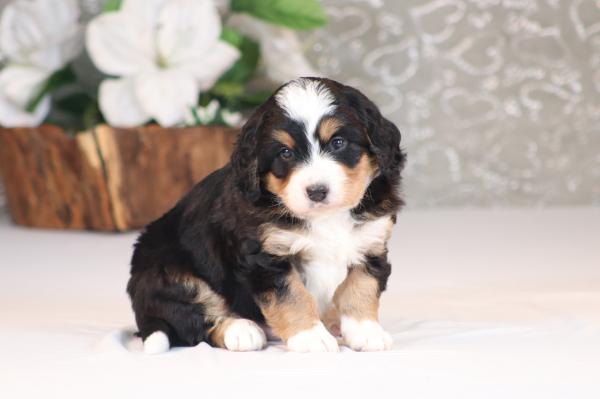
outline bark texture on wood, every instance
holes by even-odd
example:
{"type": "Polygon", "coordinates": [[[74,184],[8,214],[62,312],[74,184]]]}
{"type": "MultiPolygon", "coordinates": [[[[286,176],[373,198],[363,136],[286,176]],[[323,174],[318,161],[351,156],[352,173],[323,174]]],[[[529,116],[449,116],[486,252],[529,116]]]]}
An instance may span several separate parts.
{"type": "Polygon", "coordinates": [[[9,207],[13,220],[19,224],[40,227],[109,230],[125,230],[139,228],[163,214],[197,182],[213,171],[227,163],[237,136],[237,130],[223,127],[200,127],[167,129],[156,126],[150,126],[131,129],[117,129],[102,124],[92,131],[77,134],[74,139],[69,137],[59,127],[43,126],[38,128],[0,129],[0,170],[6,189],[9,207]]]}
{"type": "Polygon", "coordinates": [[[9,208],[14,221],[21,225],[49,228],[65,228],[109,230],[114,228],[110,208],[108,193],[97,154],[89,143],[92,135],[80,136],[75,139],[69,137],[58,127],[44,125],[37,128],[7,129],[0,129],[0,169],[5,187],[9,208]]]}

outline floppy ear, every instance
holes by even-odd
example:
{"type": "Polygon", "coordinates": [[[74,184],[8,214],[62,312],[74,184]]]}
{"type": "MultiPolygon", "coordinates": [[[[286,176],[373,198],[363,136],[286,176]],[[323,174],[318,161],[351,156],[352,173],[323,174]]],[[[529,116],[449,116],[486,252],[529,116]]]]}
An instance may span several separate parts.
{"type": "Polygon", "coordinates": [[[405,156],[400,147],[401,135],[399,129],[389,120],[382,116],[376,105],[363,94],[354,88],[347,87],[347,93],[350,105],[354,107],[362,117],[366,123],[369,142],[371,152],[374,154],[378,164],[380,173],[389,180],[394,181],[398,179],[405,162],[405,156]]]}
{"type": "Polygon", "coordinates": [[[343,86],[342,90],[345,95],[349,105],[353,108],[365,123],[369,140],[369,148],[376,158],[380,174],[390,181],[396,181],[400,176],[400,172],[404,166],[406,156],[400,148],[400,132],[394,124],[382,116],[376,105],[363,94],[355,88],[348,86],[343,86]]]}
{"type": "Polygon", "coordinates": [[[231,163],[234,175],[235,183],[246,199],[254,203],[259,199],[261,194],[258,170],[257,150],[258,130],[262,120],[262,112],[257,110],[245,124],[242,129],[231,157],[231,163]]]}
{"type": "Polygon", "coordinates": [[[368,135],[370,143],[370,148],[376,158],[381,174],[389,180],[397,180],[404,165],[405,161],[405,156],[400,147],[401,135],[399,129],[391,122],[380,114],[379,110],[371,102],[372,108],[367,108],[368,128],[368,135]]]}

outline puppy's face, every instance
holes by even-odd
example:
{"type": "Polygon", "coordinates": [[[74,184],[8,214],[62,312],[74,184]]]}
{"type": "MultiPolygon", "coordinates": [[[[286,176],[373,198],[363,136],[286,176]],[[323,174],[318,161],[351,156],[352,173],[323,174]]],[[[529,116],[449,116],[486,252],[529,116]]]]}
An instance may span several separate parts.
{"type": "MultiPolygon", "coordinates": [[[[377,155],[378,149],[373,147],[376,134],[397,134],[396,148],[399,142],[399,132],[384,132],[380,125],[383,119],[374,105],[356,90],[326,79],[303,78],[291,82],[280,88],[272,98],[257,111],[251,128],[245,127],[245,131],[251,130],[255,144],[256,170],[261,187],[271,193],[296,217],[307,219],[354,208],[360,203],[371,181],[381,173],[382,157],[377,155]]],[[[380,151],[394,152],[393,146],[380,151]]]]}
{"type": "Polygon", "coordinates": [[[295,215],[302,219],[353,208],[358,205],[377,170],[376,163],[369,151],[368,138],[363,128],[346,120],[342,113],[331,112],[319,118],[317,113],[311,114],[316,116],[315,120],[305,124],[290,120],[273,130],[268,157],[272,161],[264,179],[267,189],[279,198],[282,203],[295,215]]]}

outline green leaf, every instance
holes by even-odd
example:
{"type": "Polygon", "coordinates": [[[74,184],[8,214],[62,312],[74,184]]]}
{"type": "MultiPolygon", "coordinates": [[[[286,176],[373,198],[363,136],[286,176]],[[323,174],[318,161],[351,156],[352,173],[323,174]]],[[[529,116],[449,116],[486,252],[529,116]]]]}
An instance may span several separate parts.
{"type": "Polygon", "coordinates": [[[244,40],[244,36],[236,30],[232,28],[228,27],[223,27],[220,39],[232,45],[237,48],[240,48],[243,40],[244,40]]]}
{"type": "Polygon", "coordinates": [[[244,12],[271,23],[295,29],[306,30],[324,26],[327,22],[327,17],[323,8],[317,0],[231,0],[231,9],[235,12],[244,12]]]}
{"type": "Polygon", "coordinates": [[[98,103],[95,101],[90,101],[87,105],[83,113],[82,120],[84,129],[90,129],[99,123],[102,119],[101,117],[98,103]]]}
{"type": "Polygon", "coordinates": [[[230,40],[238,44],[236,46],[242,55],[240,57],[229,70],[222,75],[219,81],[224,82],[245,83],[249,81],[255,73],[258,63],[260,55],[260,48],[258,43],[242,35],[231,29],[228,29],[227,38],[228,43],[234,44],[228,40],[230,40]]]}
{"type": "Polygon", "coordinates": [[[42,85],[40,89],[27,104],[26,108],[27,112],[32,113],[34,112],[39,104],[46,95],[61,87],[76,81],[76,76],[70,66],[68,64],[66,67],[53,73],[42,85]]]}
{"type": "Polygon", "coordinates": [[[103,12],[112,12],[117,11],[119,10],[121,6],[122,0],[107,0],[103,8],[103,12]]]}
{"type": "Polygon", "coordinates": [[[244,86],[242,83],[236,82],[220,81],[215,84],[211,90],[211,94],[221,97],[228,98],[240,97],[244,92],[244,86]]]}
{"type": "Polygon", "coordinates": [[[246,93],[241,96],[240,101],[242,104],[251,107],[255,107],[262,104],[272,95],[271,91],[264,90],[262,91],[258,91],[250,93],[246,93]]]}
{"type": "Polygon", "coordinates": [[[54,106],[62,111],[67,112],[73,114],[83,114],[86,108],[90,101],[93,101],[90,96],[84,93],[75,93],[60,99],[54,100],[54,106]]]}
{"type": "Polygon", "coordinates": [[[81,91],[76,91],[71,93],[58,96],[53,99],[53,114],[61,116],[69,126],[78,129],[87,129],[92,127],[98,123],[101,119],[97,102],[93,96],[81,91]]]}

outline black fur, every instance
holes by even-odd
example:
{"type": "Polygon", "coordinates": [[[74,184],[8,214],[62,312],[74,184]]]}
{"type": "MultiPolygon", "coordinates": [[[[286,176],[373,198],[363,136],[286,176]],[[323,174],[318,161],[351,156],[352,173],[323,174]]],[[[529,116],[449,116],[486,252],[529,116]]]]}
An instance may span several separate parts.
{"type": "MultiPolygon", "coordinates": [[[[283,228],[303,223],[282,209],[283,205],[265,187],[264,176],[270,171],[281,174],[287,173],[285,165],[276,160],[279,149],[273,145],[271,134],[274,128],[283,126],[289,132],[302,131],[295,121],[288,120],[273,97],[255,111],[243,128],[229,164],[202,180],[167,213],[147,226],[137,241],[131,262],[131,277],[127,287],[135,314],[140,336],[144,339],[155,331],[163,331],[168,335],[172,345],[190,346],[208,340],[206,331],[212,326],[206,320],[203,305],[190,303],[197,293],[192,289],[176,282],[174,276],[187,273],[202,279],[218,294],[223,297],[231,311],[242,317],[261,322],[265,321],[254,299],[263,292],[273,290],[279,295],[285,295],[286,287],[284,278],[292,267],[289,259],[277,258],[261,251],[258,233],[259,227],[266,223],[275,223],[283,228]]],[[[359,206],[352,211],[356,218],[365,218],[369,216],[395,215],[402,203],[397,193],[405,157],[400,148],[400,133],[393,124],[381,116],[375,105],[357,90],[326,79],[320,81],[334,94],[338,108],[336,115],[346,122],[346,135],[350,143],[344,154],[340,153],[340,161],[352,166],[363,148],[376,158],[380,173],[373,181],[359,206]]],[[[383,292],[390,272],[390,266],[385,255],[367,258],[367,270],[376,276],[383,292]]],[[[297,141],[302,147],[302,138],[298,137],[297,141]]]]}

